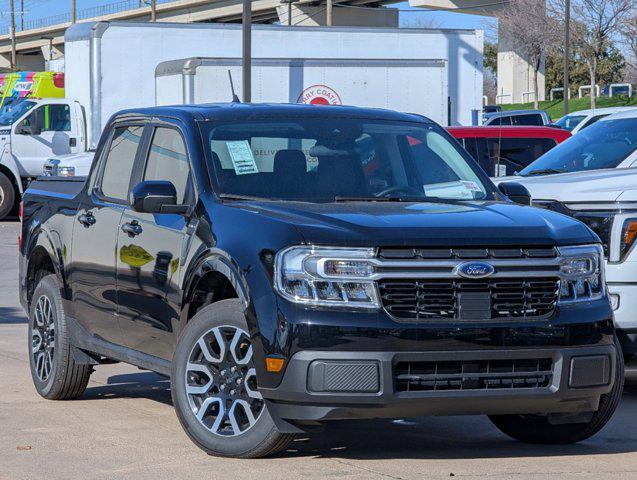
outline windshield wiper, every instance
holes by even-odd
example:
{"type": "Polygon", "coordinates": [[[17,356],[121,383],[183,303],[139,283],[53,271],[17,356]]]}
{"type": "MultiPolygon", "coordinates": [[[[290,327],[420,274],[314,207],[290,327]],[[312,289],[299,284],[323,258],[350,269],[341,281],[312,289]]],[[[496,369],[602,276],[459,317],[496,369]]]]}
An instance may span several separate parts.
{"type": "Polygon", "coordinates": [[[237,194],[221,193],[217,195],[221,199],[225,200],[248,201],[258,201],[279,200],[272,198],[265,198],[253,196],[237,194]]]}
{"type": "Polygon", "coordinates": [[[566,172],[567,171],[563,169],[559,169],[547,168],[545,169],[541,169],[533,170],[527,173],[527,176],[540,175],[557,174],[566,172]]]}
{"type": "Polygon", "coordinates": [[[370,197],[342,196],[335,196],[333,201],[336,203],[349,202],[405,202],[413,200],[408,200],[402,197],[395,197],[391,196],[387,197],[376,197],[374,196],[370,197]]]}

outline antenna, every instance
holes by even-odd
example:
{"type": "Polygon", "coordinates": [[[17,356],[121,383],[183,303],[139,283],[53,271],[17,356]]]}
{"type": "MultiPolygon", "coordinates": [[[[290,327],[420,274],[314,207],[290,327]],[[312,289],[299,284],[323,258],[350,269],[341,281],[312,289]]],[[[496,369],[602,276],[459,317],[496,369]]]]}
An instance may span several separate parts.
{"type": "Polygon", "coordinates": [[[232,103],[241,103],[240,99],[238,97],[235,92],[233,81],[230,69],[228,69],[228,73],[229,79],[232,95],[232,103]]]}

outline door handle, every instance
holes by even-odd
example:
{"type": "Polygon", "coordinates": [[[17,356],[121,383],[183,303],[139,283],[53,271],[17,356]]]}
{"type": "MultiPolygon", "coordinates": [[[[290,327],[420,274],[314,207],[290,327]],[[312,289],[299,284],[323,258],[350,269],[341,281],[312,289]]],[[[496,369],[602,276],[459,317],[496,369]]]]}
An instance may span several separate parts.
{"type": "Polygon", "coordinates": [[[91,211],[85,213],[78,216],[78,220],[83,226],[87,228],[95,224],[96,220],[91,211]]]}
{"type": "Polygon", "coordinates": [[[143,230],[136,220],[131,221],[133,222],[126,223],[121,226],[121,230],[127,234],[131,238],[136,236],[142,233],[143,230]]]}

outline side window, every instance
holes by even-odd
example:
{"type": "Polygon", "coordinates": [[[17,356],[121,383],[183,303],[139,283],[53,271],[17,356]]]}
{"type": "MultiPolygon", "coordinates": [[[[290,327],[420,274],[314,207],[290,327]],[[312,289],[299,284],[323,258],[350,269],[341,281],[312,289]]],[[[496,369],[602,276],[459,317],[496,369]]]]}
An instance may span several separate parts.
{"type": "Polygon", "coordinates": [[[176,189],[177,193],[177,202],[180,204],[184,203],[190,172],[185,144],[181,135],[177,130],[170,128],[157,127],[154,133],[151,145],[144,176],[144,180],[166,180],[172,182],[176,189]]]}
{"type": "MultiPolygon", "coordinates": [[[[500,142],[499,157],[500,165],[506,165],[506,175],[511,175],[527,166],[556,145],[555,141],[551,139],[535,138],[503,138],[500,142]]],[[[498,176],[502,176],[502,171],[500,171],[498,176]]]]}
{"type": "Polygon", "coordinates": [[[511,117],[509,116],[501,116],[503,117],[499,117],[495,118],[493,122],[489,123],[489,125],[499,126],[502,125],[511,125],[511,117]]]}
{"type": "Polygon", "coordinates": [[[41,106],[31,113],[23,122],[24,126],[30,126],[32,121],[39,121],[40,125],[40,129],[42,132],[51,131],[71,131],[71,119],[70,106],[63,104],[50,104],[41,106]]]}
{"type": "Polygon", "coordinates": [[[523,126],[542,126],[544,123],[541,114],[527,114],[525,115],[517,115],[515,118],[515,124],[523,126]]]}
{"type": "Polygon", "coordinates": [[[101,193],[107,197],[126,201],[128,197],[130,181],[136,154],[144,128],[143,126],[116,127],[111,141],[103,170],[101,184],[101,193]]]}
{"type": "Polygon", "coordinates": [[[584,125],[580,128],[580,131],[595,123],[601,119],[609,115],[605,114],[602,114],[604,115],[598,115],[593,117],[584,125]]]}

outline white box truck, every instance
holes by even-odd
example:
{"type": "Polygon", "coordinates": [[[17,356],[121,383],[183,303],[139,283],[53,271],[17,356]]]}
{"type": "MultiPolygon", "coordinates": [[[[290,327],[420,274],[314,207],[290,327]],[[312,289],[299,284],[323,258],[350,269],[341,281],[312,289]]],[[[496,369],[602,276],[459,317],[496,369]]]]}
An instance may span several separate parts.
{"type": "MultiPolygon", "coordinates": [[[[447,61],[443,59],[354,59],[308,58],[282,59],[269,58],[252,60],[252,102],[298,103],[336,105],[353,105],[367,107],[377,107],[423,114],[435,121],[446,125],[448,121],[448,82],[447,61]]],[[[156,104],[161,105],[227,102],[230,97],[229,73],[238,92],[242,89],[241,58],[194,58],[164,62],[158,65],[155,75],[156,104]]]]}
{"type": "MultiPolygon", "coordinates": [[[[122,109],[170,103],[183,103],[183,90],[179,90],[180,74],[171,75],[175,90],[163,84],[159,95],[156,89],[156,72],[159,65],[167,61],[197,57],[215,59],[219,62],[216,100],[231,101],[230,82],[221,83],[221,77],[241,57],[241,26],[230,24],[183,24],[116,22],[87,22],[73,25],[65,33],[66,99],[37,100],[8,120],[0,118],[0,141],[4,142],[0,164],[0,219],[10,211],[30,179],[42,173],[45,164],[50,173],[82,174],[91,163],[92,152],[104,126],[112,114],[122,109]],[[20,150],[15,147],[22,143],[28,145],[20,150]]],[[[253,31],[253,54],[256,72],[268,73],[288,83],[273,86],[262,76],[253,74],[255,99],[288,102],[298,100],[297,92],[303,92],[302,101],[327,102],[337,95],[343,103],[384,107],[424,114],[444,124],[469,124],[482,103],[482,63],[483,35],[481,30],[423,30],[419,29],[290,27],[271,25],[255,25],[253,31]],[[268,62],[274,62],[279,67],[267,67],[268,62]]],[[[211,93],[199,88],[193,94],[212,99],[211,93]]]]}

